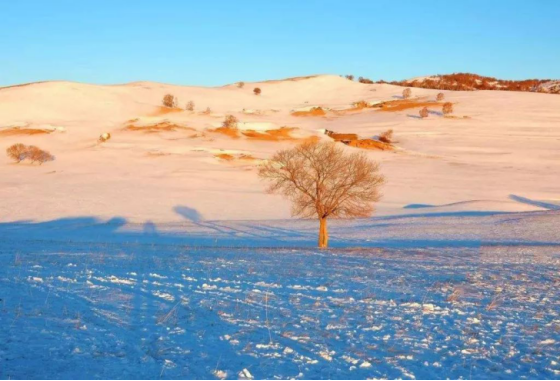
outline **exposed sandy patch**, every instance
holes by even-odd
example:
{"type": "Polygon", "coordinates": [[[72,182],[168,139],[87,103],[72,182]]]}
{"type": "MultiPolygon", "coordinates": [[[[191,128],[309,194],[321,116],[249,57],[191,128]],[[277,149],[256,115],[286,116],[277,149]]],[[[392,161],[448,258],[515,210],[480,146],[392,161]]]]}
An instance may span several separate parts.
{"type": "Polygon", "coordinates": [[[159,106],[154,112],[149,115],[152,116],[159,116],[168,114],[173,113],[181,112],[185,110],[178,108],[173,108],[169,107],[159,106]]]}
{"type": "Polygon", "coordinates": [[[236,139],[240,137],[239,134],[239,130],[234,128],[226,127],[218,127],[220,128],[211,129],[207,130],[210,132],[219,133],[236,139]]]}
{"type": "Polygon", "coordinates": [[[374,150],[381,150],[386,151],[395,149],[389,144],[385,143],[372,139],[356,139],[358,140],[353,140],[343,143],[350,146],[363,149],[374,150]]]}
{"type": "Polygon", "coordinates": [[[359,138],[357,134],[350,133],[346,134],[340,133],[336,133],[332,132],[334,133],[326,134],[334,140],[337,141],[343,141],[358,140],[359,138]]]}
{"type": "Polygon", "coordinates": [[[290,134],[292,130],[293,132],[297,128],[284,127],[280,127],[282,128],[263,131],[259,131],[249,130],[242,131],[242,134],[250,139],[272,141],[295,140],[299,140],[298,138],[294,137],[290,134]]]}
{"type": "Polygon", "coordinates": [[[141,126],[133,124],[130,124],[125,127],[124,130],[129,131],[137,131],[147,133],[167,132],[172,131],[197,131],[193,128],[179,125],[165,121],[156,124],[141,126]]]}
{"type": "Polygon", "coordinates": [[[17,136],[34,135],[49,134],[55,131],[53,130],[40,129],[32,128],[26,128],[14,127],[10,128],[0,129],[0,136],[17,136]]]}
{"type": "Polygon", "coordinates": [[[438,102],[434,101],[425,101],[418,99],[405,99],[403,100],[396,100],[384,102],[381,104],[380,111],[389,111],[393,112],[397,111],[401,111],[414,108],[427,107],[441,106],[442,104],[438,102]]]}
{"type": "Polygon", "coordinates": [[[326,115],[326,111],[321,107],[313,107],[308,111],[295,111],[291,113],[294,116],[324,116],[326,115]]]}

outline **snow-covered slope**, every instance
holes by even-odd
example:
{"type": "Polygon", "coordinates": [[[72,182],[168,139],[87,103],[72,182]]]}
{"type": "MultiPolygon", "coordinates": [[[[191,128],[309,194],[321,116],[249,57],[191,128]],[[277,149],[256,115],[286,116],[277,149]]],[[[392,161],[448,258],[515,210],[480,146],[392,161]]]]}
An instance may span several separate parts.
{"type": "MultiPolygon", "coordinates": [[[[400,99],[402,87],[383,84],[360,84],[337,76],[322,75],[248,84],[241,88],[234,84],[216,88],[178,86],[147,82],[108,86],[63,82],[44,82],[0,89],[0,149],[15,143],[31,144],[49,150],[57,159],[41,166],[26,163],[14,164],[5,155],[0,160],[0,220],[53,220],[66,217],[120,218],[137,223],[193,220],[272,219],[289,217],[289,204],[280,197],[266,194],[256,174],[256,166],[278,149],[287,148],[311,136],[328,139],[321,131],[325,129],[346,133],[356,133],[365,138],[373,137],[392,128],[397,141],[395,151],[367,151],[372,158],[379,161],[387,180],[378,209],[379,215],[479,210],[516,211],[556,209],[560,183],[556,171],[560,143],[560,98],[549,94],[487,91],[469,92],[444,92],[446,100],[454,104],[454,118],[442,117],[440,105],[431,106],[432,112],[426,120],[417,118],[418,108],[389,112],[371,108],[348,112],[353,103],[362,100],[373,103],[400,99]],[[226,114],[236,115],[245,133],[237,138],[211,131],[220,126],[226,114]],[[307,109],[319,105],[328,111],[325,116],[294,116],[291,111],[307,109]],[[161,108],[162,97],[169,93],[178,97],[180,110],[161,108]],[[284,138],[262,137],[263,130],[276,130],[283,127],[295,128],[284,138]],[[104,143],[97,143],[99,135],[108,132],[112,138],[104,143]],[[195,112],[184,111],[187,101],[195,102],[195,112]],[[260,96],[252,94],[255,87],[263,89],[260,96]],[[30,133],[39,130],[49,133],[30,133]]],[[[413,96],[431,102],[439,91],[413,88],[413,96]]]]}

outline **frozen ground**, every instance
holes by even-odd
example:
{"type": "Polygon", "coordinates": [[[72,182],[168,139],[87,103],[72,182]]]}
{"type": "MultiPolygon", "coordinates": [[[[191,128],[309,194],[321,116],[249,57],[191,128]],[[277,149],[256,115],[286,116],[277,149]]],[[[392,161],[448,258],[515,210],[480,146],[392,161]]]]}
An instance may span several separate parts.
{"type": "Polygon", "coordinates": [[[86,218],[38,223],[2,223],[0,232],[0,378],[353,378],[560,378],[560,266],[559,211],[522,213],[461,213],[387,217],[331,224],[333,243],[340,247],[326,251],[313,250],[315,223],[303,221],[194,221],[180,225],[131,225],[118,218],[107,222],[86,218]]]}

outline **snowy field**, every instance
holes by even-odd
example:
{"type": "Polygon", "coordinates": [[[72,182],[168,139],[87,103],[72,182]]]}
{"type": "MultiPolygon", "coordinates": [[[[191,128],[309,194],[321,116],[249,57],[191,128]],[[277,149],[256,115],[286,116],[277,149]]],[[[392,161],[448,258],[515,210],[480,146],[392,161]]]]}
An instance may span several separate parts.
{"type": "Polygon", "coordinates": [[[2,223],[0,231],[0,379],[43,378],[279,378],[439,378],[534,378],[560,379],[560,249],[559,212],[526,213],[463,214],[382,218],[331,224],[334,248],[323,252],[313,248],[316,223],[304,221],[201,222],[180,226],[130,226],[118,221],[101,222],[89,219],[64,220],[41,223],[2,223]]]}

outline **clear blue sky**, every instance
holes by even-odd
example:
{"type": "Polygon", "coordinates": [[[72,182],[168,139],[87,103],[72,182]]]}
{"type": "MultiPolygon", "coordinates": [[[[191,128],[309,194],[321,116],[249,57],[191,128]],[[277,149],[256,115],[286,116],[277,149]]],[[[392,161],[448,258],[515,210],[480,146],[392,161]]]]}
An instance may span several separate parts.
{"type": "Polygon", "coordinates": [[[0,0],[0,86],[34,81],[59,79],[95,83],[120,83],[139,80],[148,80],[179,84],[218,85],[242,80],[249,81],[320,73],[351,74],[375,79],[397,80],[421,75],[465,71],[507,79],[540,78],[560,78],[560,0],[518,0],[378,1],[233,0],[229,1],[56,0],[0,0]]]}

